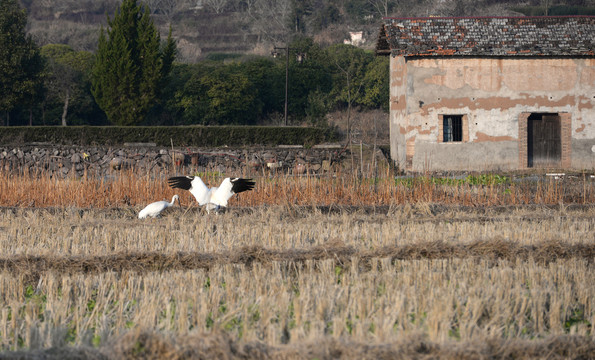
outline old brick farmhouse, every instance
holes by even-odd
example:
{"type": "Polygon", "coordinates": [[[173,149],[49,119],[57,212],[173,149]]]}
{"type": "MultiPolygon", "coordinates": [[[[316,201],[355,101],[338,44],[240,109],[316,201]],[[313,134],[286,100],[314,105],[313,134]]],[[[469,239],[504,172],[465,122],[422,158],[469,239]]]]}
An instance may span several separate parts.
{"type": "Polygon", "coordinates": [[[382,26],[376,53],[390,55],[390,116],[391,156],[400,168],[412,171],[461,170],[511,170],[532,168],[595,169],[595,16],[568,16],[561,17],[387,18],[382,26]]]}

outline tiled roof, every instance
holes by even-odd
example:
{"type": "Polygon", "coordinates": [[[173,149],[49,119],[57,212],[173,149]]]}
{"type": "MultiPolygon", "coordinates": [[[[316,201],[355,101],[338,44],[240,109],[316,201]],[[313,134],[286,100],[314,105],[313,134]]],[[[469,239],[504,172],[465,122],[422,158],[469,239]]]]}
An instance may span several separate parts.
{"type": "Polygon", "coordinates": [[[384,28],[380,30],[377,53],[408,56],[595,56],[595,16],[547,16],[545,17],[486,17],[464,18],[386,18],[384,28]]]}

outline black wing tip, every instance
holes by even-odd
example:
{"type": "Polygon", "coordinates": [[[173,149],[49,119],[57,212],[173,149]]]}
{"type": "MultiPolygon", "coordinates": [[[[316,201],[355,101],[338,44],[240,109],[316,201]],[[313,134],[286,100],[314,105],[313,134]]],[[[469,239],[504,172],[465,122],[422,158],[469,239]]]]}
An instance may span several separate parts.
{"type": "Polygon", "coordinates": [[[231,180],[231,181],[233,185],[232,190],[234,193],[238,193],[251,190],[254,189],[255,185],[255,181],[254,181],[250,178],[235,178],[231,180]]]}
{"type": "Polygon", "coordinates": [[[193,177],[187,176],[175,176],[177,177],[172,177],[168,178],[168,183],[170,187],[175,188],[180,188],[186,190],[190,189],[191,185],[191,182],[193,177]]]}

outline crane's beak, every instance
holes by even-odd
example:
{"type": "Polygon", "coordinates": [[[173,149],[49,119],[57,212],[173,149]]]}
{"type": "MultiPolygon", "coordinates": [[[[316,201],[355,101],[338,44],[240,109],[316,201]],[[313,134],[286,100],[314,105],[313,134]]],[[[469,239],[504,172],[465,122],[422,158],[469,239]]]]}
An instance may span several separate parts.
{"type": "Polygon", "coordinates": [[[179,206],[182,207],[181,202],[179,198],[175,199],[177,200],[179,206]]]}

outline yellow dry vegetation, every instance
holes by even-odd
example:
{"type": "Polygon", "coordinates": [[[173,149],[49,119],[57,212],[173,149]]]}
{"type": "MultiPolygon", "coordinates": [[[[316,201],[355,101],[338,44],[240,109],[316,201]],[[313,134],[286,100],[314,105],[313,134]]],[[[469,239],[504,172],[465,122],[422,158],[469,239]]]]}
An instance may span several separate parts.
{"type": "Polygon", "coordinates": [[[580,355],[592,348],[595,317],[595,263],[595,207],[589,206],[474,208],[421,204],[384,208],[375,212],[351,209],[334,211],[283,206],[261,207],[211,216],[181,208],[170,209],[162,218],[139,222],[134,208],[116,210],[68,208],[58,209],[3,208],[0,214],[0,251],[5,269],[0,274],[0,346],[1,350],[36,349],[65,346],[94,347],[98,353],[123,359],[129,351],[143,358],[144,349],[133,348],[138,342],[169,349],[161,358],[180,358],[184,352],[180,339],[197,336],[242,348],[260,346],[266,356],[309,358],[316,344],[353,350],[352,356],[367,357],[361,343],[378,350],[388,345],[394,355],[406,348],[419,355],[424,348],[409,349],[402,339],[410,337],[415,344],[426,343],[437,355],[459,357],[461,353],[452,350],[463,344],[493,343],[492,351],[511,351],[514,341],[527,341],[525,348],[542,340],[555,341],[561,353],[580,355]],[[167,268],[167,261],[159,268],[115,271],[102,267],[103,255],[162,254],[171,260],[190,254],[206,258],[225,253],[245,252],[244,259],[212,261],[208,268],[167,268]],[[62,262],[63,268],[43,269],[31,276],[24,271],[11,271],[9,264],[21,256],[30,260],[29,267],[41,266],[35,260],[62,262]],[[419,248],[416,257],[381,256],[383,249],[397,246],[419,248]],[[257,252],[282,251],[294,254],[274,262],[257,252]],[[300,252],[315,248],[326,254],[300,258],[300,252]],[[531,253],[547,247],[549,253],[533,258],[531,253]],[[446,251],[447,246],[459,246],[459,252],[446,251]],[[567,249],[580,246],[582,253],[567,249]],[[350,248],[347,258],[340,249],[350,248]],[[366,257],[374,250],[376,257],[366,257]]]}
{"type": "MultiPolygon", "coordinates": [[[[89,358],[367,358],[423,358],[500,357],[512,354],[519,359],[550,357],[588,358],[595,350],[595,235],[595,184],[583,177],[568,181],[512,182],[501,178],[436,179],[432,178],[396,179],[388,171],[375,180],[344,175],[315,177],[258,176],[255,190],[234,197],[226,214],[209,216],[195,207],[189,193],[168,188],[165,179],[126,173],[108,179],[86,178],[53,179],[46,176],[0,173],[0,350],[7,358],[44,357],[51,353],[89,358]],[[170,207],[160,219],[138,220],[137,213],[148,202],[169,198],[176,193],[181,194],[183,207],[170,207]]],[[[221,181],[220,173],[203,176],[210,186],[221,181]]]]}

